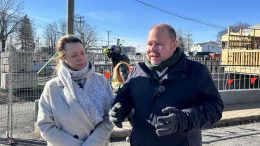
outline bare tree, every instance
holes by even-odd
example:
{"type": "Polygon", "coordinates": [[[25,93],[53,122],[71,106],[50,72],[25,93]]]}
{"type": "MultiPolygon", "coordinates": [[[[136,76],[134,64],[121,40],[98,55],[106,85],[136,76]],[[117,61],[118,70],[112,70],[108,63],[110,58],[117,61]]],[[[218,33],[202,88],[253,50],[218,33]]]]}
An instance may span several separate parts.
{"type": "Polygon", "coordinates": [[[61,33],[58,33],[62,36],[65,35],[67,30],[66,31],[67,23],[66,25],[66,20],[65,19],[58,22],[59,28],[59,32],[61,33]]]}
{"type": "Polygon", "coordinates": [[[83,29],[83,36],[80,37],[82,37],[81,39],[83,40],[84,46],[85,49],[89,49],[90,47],[95,45],[97,41],[97,34],[95,28],[90,25],[88,25],[86,24],[83,29]]]}
{"type": "MultiPolygon", "coordinates": [[[[241,30],[239,29],[244,29],[249,27],[250,25],[251,24],[240,22],[236,22],[238,23],[229,26],[229,28],[230,28],[232,32],[238,32],[241,30]]],[[[219,30],[217,37],[217,41],[220,42],[221,41],[221,37],[228,32],[228,28],[225,29],[220,31],[219,30]]]]}
{"type": "Polygon", "coordinates": [[[179,37],[178,38],[178,45],[182,50],[186,50],[185,47],[184,41],[183,40],[181,36],[179,37]]]}
{"type": "Polygon", "coordinates": [[[46,46],[48,46],[48,53],[52,55],[54,54],[55,50],[56,43],[58,39],[61,35],[61,33],[59,31],[57,23],[52,23],[54,24],[49,24],[46,29],[44,35],[46,42],[46,46]]]}
{"type": "Polygon", "coordinates": [[[182,42],[179,42],[179,45],[183,45],[180,47],[183,47],[183,49],[185,52],[189,52],[190,50],[190,48],[193,44],[192,34],[189,32],[185,32],[179,29],[177,32],[178,41],[180,41],[180,37],[182,42]]]}
{"type": "Polygon", "coordinates": [[[21,16],[23,9],[23,1],[11,0],[0,0],[0,39],[2,43],[2,49],[3,53],[5,51],[6,41],[9,35],[14,32],[18,25],[21,21],[21,16]]]}
{"type": "MultiPolygon", "coordinates": [[[[55,22],[51,24],[49,24],[45,30],[44,35],[44,37],[46,41],[46,45],[48,49],[49,50],[44,50],[46,51],[53,55],[55,49],[54,49],[58,38],[66,34],[66,22],[67,21],[63,20],[57,23],[55,22]]],[[[80,23],[75,23],[75,35],[79,36],[83,43],[84,48],[87,49],[91,46],[95,45],[95,44],[97,41],[97,34],[95,28],[88,24],[83,21],[80,21],[80,23]]]]}
{"type": "Polygon", "coordinates": [[[89,47],[94,46],[96,44],[97,40],[97,33],[94,27],[87,23],[82,19],[84,17],[79,16],[80,20],[78,22],[76,19],[75,24],[75,34],[79,36],[83,42],[83,45],[85,49],[89,49],[89,47]]]}

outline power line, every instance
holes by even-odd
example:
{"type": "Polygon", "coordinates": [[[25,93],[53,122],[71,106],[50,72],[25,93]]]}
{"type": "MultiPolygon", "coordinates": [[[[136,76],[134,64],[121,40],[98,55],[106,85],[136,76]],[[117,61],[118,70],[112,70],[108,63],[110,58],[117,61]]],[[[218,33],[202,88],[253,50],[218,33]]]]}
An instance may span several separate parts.
{"type": "MultiPolygon", "coordinates": [[[[54,9],[58,9],[64,11],[65,13],[66,9],[66,8],[58,6],[51,2],[54,2],[51,0],[47,1],[43,0],[45,1],[39,1],[45,4],[46,6],[50,6],[54,8],[54,9]]],[[[65,5],[64,4],[64,6],[65,6],[65,5]]]]}
{"type": "Polygon", "coordinates": [[[48,9],[48,10],[52,9],[52,10],[57,12],[61,14],[65,14],[63,12],[59,11],[60,10],[65,11],[66,11],[66,10],[53,6],[55,5],[51,5],[44,3],[46,4],[42,3],[41,2],[41,1],[36,0],[32,0],[36,3],[34,4],[37,4],[48,9]],[[51,7],[50,8],[50,6],[51,6],[51,7]],[[59,10],[58,10],[58,9],[59,9],[59,10]]]}
{"type": "MultiPolygon", "coordinates": [[[[37,26],[46,30],[50,30],[51,32],[50,27],[49,29],[47,25],[50,25],[45,23],[44,25],[44,22],[36,18],[34,18],[30,16],[27,17],[29,18],[33,21],[30,22],[35,26],[37,26]]],[[[63,34],[62,32],[55,30],[54,30],[56,33],[63,34]]]]}
{"type": "Polygon", "coordinates": [[[174,12],[161,8],[157,6],[152,5],[145,2],[139,0],[135,0],[135,1],[147,6],[160,11],[174,16],[184,19],[198,23],[213,27],[222,29],[226,29],[226,27],[215,24],[205,21],[197,19],[190,17],[174,12]]]}

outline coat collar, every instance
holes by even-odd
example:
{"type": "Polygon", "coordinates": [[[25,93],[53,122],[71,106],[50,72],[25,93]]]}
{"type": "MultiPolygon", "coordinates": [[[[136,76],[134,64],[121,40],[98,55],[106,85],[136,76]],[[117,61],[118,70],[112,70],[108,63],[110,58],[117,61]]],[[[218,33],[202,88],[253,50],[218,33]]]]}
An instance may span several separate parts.
{"type": "Polygon", "coordinates": [[[182,54],[182,56],[178,63],[177,63],[173,66],[169,67],[169,70],[165,76],[164,75],[162,79],[165,79],[174,80],[178,78],[178,79],[181,78],[185,78],[188,73],[187,68],[187,58],[185,54],[182,54]],[[180,74],[180,76],[175,75],[177,74],[180,74]]]}
{"type": "Polygon", "coordinates": [[[186,58],[185,54],[182,54],[182,56],[178,63],[177,63],[174,65],[170,67],[169,68],[169,73],[174,72],[187,72],[187,63],[186,65],[187,61],[187,56],[186,58]]]}
{"type": "Polygon", "coordinates": [[[65,87],[61,80],[59,78],[58,82],[58,86],[64,88],[65,87]]]}

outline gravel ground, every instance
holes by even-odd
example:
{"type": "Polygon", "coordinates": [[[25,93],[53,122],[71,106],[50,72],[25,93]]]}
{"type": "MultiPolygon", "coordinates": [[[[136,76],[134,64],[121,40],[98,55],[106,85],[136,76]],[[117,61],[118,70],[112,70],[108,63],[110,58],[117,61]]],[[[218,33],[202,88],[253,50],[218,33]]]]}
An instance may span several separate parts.
{"type": "MultiPolygon", "coordinates": [[[[25,102],[21,103],[14,103],[12,106],[12,127],[13,131],[12,131],[14,139],[15,138],[26,138],[30,139],[35,137],[33,133],[34,129],[34,102],[25,102]]],[[[5,137],[5,132],[7,128],[8,118],[8,105],[6,104],[1,104],[0,107],[0,120],[1,118],[0,125],[0,135],[1,137],[5,137]]]]}
{"type": "MultiPolygon", "coordinates": [[[[16,142],[17,142],[16,146],[25,146],[46,145],[46,144],[39,135],[34,133],[34,102],[21,102],[19,103],[14,103],[12,106],[12,135],[16,142]]],[[[8,105],[2,102],[2,104],[0,101],[0,146],[6,144],[6,133],[8,118],[8,105]]],[[[209,135],[210,132],[220,133],[220,137],[221,135],[221,131],[223,131],[223,128],[215,128],[213,129],[204,131],[204,142],[208,140],[214,141],[215,139],[214,138],[205,136],[205,135],[209,135]]],[[[124,138],[116,142],[111,142],[110,145],[120,145],[124,146],[124,145],[128,146],[129,144],[130,143],[126,143],[124,138]]],[[[255,130],[259,128],[260,127],[252,128],[254,126],[250,125],[252,126],[246,129],[250,128],[255,130]]],[[[234,134],[229,135],[228,133],[225,137],[232,136],[234,136],[234,134]]],[[[227,131],[235,131],[237,130],[230,129],[227,131]]],[[[244,141],[252,141],[252,139],[248,140],[248,139],[244,141]]],[[[240,137],[239,135],[236,137],[240,137]]],[[[258,124],[255,125],[259,125],[259,122],[258,124]]],[[[216,141],[214,144],[217,143],[216,141]]],[[[243,128],[245,128],[244,125],[243,128]]],[[[232,139],[234,138],[229,138],[232,139]]],[[[235,143],[238,144],[240,143],[235,143]]]]}

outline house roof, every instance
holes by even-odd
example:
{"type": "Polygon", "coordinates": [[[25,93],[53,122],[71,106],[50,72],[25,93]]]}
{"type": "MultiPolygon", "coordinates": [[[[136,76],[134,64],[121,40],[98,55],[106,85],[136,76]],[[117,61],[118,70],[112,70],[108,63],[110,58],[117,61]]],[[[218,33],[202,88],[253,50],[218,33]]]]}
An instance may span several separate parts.
{"type": "Polygon", "coordinates": [[[207,42],[203,42],[195,44],[196,45],[200,45],[211,44],[218,45],[218,43],[213,41],[209,41],[207,42]]]}
{"type": "Polygon", "coordinates": [[[256,25],[251,26],[248,28],[255,29],[260,29],[260,24],[256,24],[256,25]]]}

